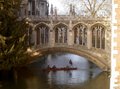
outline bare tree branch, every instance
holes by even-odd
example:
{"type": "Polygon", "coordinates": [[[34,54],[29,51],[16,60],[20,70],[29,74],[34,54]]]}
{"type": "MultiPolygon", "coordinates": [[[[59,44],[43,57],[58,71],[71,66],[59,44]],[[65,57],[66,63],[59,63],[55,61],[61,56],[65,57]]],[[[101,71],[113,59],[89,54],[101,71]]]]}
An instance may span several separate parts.
{"type": "Polygon", "coordinates": [[[92,3],[90,3],[90,0],[88,0],[89,5],[91,10],[92,10],[92,3]]]}
{"type": "Polygon", "coordinates": [[[84,4],[87,9],[87,10],[91,12],[90,8],[88,7],[84,0],[82,0],[84,4]]]}
{"type": "Polygon", "coordinates": [[[96,4],[96,0],[94,0],[93,11],[95,11],[96,4]]]}
{"type": "Polygon", "coordinates": [[[95,17],[97,13],[102,6],[106,0],[102,0],[102,2],[101,3],[96,0],[87,0],[87,2],[84,1],[86,0],[82,0],[82,1],[87,9],[90,13],[92,17],[95,17]],[[98,3],[98,4],[97,5],[97,3],[98,3]]]}
{"type": "Polygon", "coordinates": [[[104,1],[100,4],[99,5],[97,9],[95,10],[94,14],[96,14],[99,9],[100,9],[103,4],[104,4],[105,0],[102,0],[104,1]]]}

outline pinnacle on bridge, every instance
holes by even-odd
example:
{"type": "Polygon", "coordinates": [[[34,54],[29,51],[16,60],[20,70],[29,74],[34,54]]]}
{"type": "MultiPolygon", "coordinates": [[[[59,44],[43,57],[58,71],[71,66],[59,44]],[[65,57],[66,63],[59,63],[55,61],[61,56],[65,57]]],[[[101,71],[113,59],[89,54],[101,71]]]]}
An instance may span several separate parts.
{"type": "Polygon", "coordinates": [[[72,6],[72,4],[70,4],[70,12],[69,10],[70,17],[72,14],[72,9],[73,11],[72,6]]]}
{"type": "Polygon", "coordinates": [[[69,15],[71,16],[75,16],[75,6],[71,4],[70,3],[70,8],[69,15]]]}
{"type": "Polygon", "coordinates": [[[75,6],[73,4],[73,6],[72,10],[73,8],[72,13],[74,17],[75,15],[75,6]]]}
{"type": "Polygon", "coordinates": [[[51,8],[50,13],[53,17],[53,12],[54,14],[53,9],[53,4],[51,4],[51,8]]]}
{"type": "Polygon", "coordinates": [[[57,8],[55,6],[54,11],[55,17],[57,17],[57,8]]]}

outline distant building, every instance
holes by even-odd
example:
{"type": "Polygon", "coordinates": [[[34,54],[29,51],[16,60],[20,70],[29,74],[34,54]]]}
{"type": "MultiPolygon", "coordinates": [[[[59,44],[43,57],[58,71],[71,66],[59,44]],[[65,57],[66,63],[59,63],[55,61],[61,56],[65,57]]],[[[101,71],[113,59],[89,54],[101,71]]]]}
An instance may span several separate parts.
{"type": "Polygon", "coordinates": [[[22,16],[26,16],[26,15],[30,16],[34,16],[43,17],[48,16],[49,9],[49,5],[47,1],[48,0],[23,0],[23,2],[22,2],[20,11],[19,15],[22,16]]]}

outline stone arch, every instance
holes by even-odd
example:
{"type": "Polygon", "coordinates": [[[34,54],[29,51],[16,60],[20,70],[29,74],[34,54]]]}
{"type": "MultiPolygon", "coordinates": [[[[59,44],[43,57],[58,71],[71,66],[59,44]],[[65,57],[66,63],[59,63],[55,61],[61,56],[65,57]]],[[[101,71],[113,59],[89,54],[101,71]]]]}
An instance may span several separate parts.
{"type": "Polygon", "coordinates": [[[83,22],[80,22],[73,24],[73,28],[72,29],[79,24],[83,24],[87,26],[89,24],[87,24],[83,22]]]}
{"type": "Polygon", "coordinates": [[[50,29],[48,25],[46,23],[42,22],[40,23],[39,23],[36,25],[35,26],[34,31],[36,31],[36,44],[38,45],[42,45],[45,44],[43,45],[48,44],[49,40],[49,29],[50,29]]]}
{"type": "Polygon", "coordinates": [[[105,28],[106,30],[106,26],[102,23],[99,22],[92,24],[91,27],[92,28],[97,25],[99,25],[105,28]]]}
{"type": "Polygon", "coordinates": [[[43,24],[44,25],[48,27],[49,29],[50,27],[48,26],[50,25],[44,22],[40,22],[38,23],[34,26],[33,30],[35,30],[36,27],[43,24]]]}
{"type": "Polygon", "coordinates": [[[74,25],[72,29],[74,33],[74,44],[85,45],[86,47],[87,43],[87,30],[88,28],[86,24],[82,23],[78,23],[74,25]]]}
{"type": "Polygon", "coordinates": [[[59,25],[65,25],[68,29],[68,25],[66,23],[62,22],[57,22],[59,23],[54,24],[53,28],[54,28],[59,25]]]}
{"type": "Polygon", "coordinates": [[[105,49],[105,31],[106,27],[102,24],[101,23],[97,23],[91,26],[92,36],[92,47],[103,49],[105,49]]]}
{"type": "Polygon", "coordinates": [[[85,51],[76,49],[75,48],[63,47],[51,47],[53,48],[48,48],[40,49],[36,50],[36,56],[35,54],[34,58],[30,58],[33,60],[30,60],[29,64],[30,63],[39,57],[42,56],[49,54],[52,54],[58,52],[63,52],[75,54],[86,58],[90,61],[94,63],[95,64],[104,71],[107,71],[109,68],[108,64],[103,62],[103,61],[100,60],[102,59],[94,54],[91,54],[85,51]]]}
{"type": "Polygon", "coordinates": [[[55,39],[55,43],[67,43],[67,36],[68,26],[64,23],[56,23],[58,24],[54,25],[54,26],[53,30],[54,28],[55,39]]]}

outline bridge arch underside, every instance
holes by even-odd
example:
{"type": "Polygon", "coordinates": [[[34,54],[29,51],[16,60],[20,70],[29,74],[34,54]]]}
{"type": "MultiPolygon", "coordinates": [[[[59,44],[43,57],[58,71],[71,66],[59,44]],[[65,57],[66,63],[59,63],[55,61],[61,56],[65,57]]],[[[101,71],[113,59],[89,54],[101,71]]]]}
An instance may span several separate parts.
{"type": "Polygon", "coordinates": [[[38,58],[42,56],[44,56],[48,54],[53,54],[59,52],[63,52],[75,54],[80,56],[84,57],[95,64],[101,69],[104,71],[108,71],[110,69],[107,63],[102,61],[101,58],[95,55],[89,53],[82,50],[78,50],[73,48],[63,47],[54,47],[50,48],[45,48],[34,51],[36,52],[33,52],[37,54],[34,56],[33,56],[32,60],[29,61],[29,63],[31,63],[38,58]]]}

